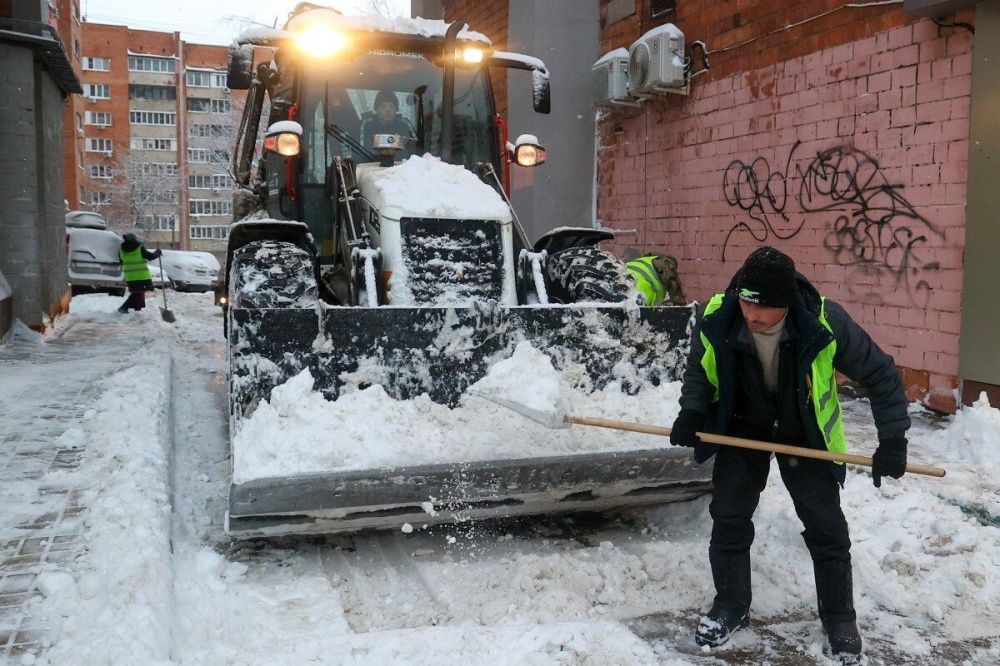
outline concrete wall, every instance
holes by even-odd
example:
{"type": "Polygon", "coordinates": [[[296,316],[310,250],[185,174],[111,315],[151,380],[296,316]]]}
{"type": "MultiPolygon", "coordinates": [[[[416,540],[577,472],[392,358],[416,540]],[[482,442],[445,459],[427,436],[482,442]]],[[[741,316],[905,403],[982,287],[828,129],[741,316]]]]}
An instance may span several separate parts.
{"type": "MultiPolygon", "coordinates": [[[[600,123],[598,218],[607,226],[637,232],[620,238],[618,252],[660,250],[678,257],[686,294],[701,301],[724,288],[745,257],[756,247],[769,243],[792,255],[799,269],[826,295],[842,303],[902,368],[910,396],[942,409],[953,409],[957,381],[966,198],[973,35],[961,28],[940,28],[930,20],[905,16],[898,5],[846,8],[841,3],[767,0],[742,9],[731,2],[700,9],[696,3],[679,3],[674,21],[690,41],[704,38],[713,52],[711,74],[695,79],[690,97],[672,96],[650,100],[640,109],[605,113],[600,123]]],[[[602,51],[629,44],[650,28],[648,0],[641,0],[634,15],[607,28],[602,35],[602,51]]],[[[954,20],[975,21],[970,10],[954,20]]]]}
{"type": "Polygon", "coordinates": [[[0,220],[0,267],[13,292],[13,316],[36,328],[42,328],[45,315],[54,316],[64,309],[67,288],[66,271],[62,167],[63,163],[62,142],[63,96],[48,73],[35,62],[33,49],[11,44],[0,44],[0,145],[5,146],[0,158],[0,198],[5,204],[0,220]]]}
{"type": "Polygon", "coordinates": [[[544,232],[559,226],[578,226],[589,227],[593,225],[594,141],[594,116],[590,103],[591,64],[598,58],[599,32],[597,0],[551,0],[541,3],[530,0],[511,0],[509,6],[508,49],[544,59],[551,76],[552,112],[547,115],[535,113],[532,106],[530,73],[511,69],[508,74],[508,120],[511,140],[524,133],[534,134],[549,152],[546,164],[530,169],[511,165],[512,201],[526,229],[529,239],[534,241],[544,232]]]}
{"type": "Polygon", "coordinates": [[[997,223],[1000,204],[1000,88],[1000,8],[997,3],[980,2],[976,11],[976,30],[972,81],[971,140],[969,158],[969,186],[963,290],[960,367],[964,402],[976,400],[980,391],[987,391],[992,405],[1000,405],[1000,357],[997,353],[998,331],[1000,327],[1000,294],[997,283],[997,252],[1000,247],[1000,227],[997,223]]]}

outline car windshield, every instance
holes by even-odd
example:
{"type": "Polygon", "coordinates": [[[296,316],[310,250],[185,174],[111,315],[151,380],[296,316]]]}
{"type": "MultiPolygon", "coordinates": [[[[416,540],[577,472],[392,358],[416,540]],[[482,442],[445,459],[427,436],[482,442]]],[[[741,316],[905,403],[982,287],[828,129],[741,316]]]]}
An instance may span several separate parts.
{"type": "MultiPolygon", "coordinates": [[[[304,154],[307,182],[324,183],[326,167],[336,155],[351,156],[357,163],[377,160],[372,147],[372,134],[397,134],[403,137],[404,147],[397,160],[415,154],[429,153],[440,157],[442,142],[442,93],[444,69],[427,55],[413,52],[371,50],[352,57],[337,60],[325,68],[313,67],[306,68],[298,119],[304,127],[304,154]]],[[[478,162],[496,162],[496,130],[492,102],[485,73],[478,67],[456,69],[452,162],[473,170],[478,162]]]]}

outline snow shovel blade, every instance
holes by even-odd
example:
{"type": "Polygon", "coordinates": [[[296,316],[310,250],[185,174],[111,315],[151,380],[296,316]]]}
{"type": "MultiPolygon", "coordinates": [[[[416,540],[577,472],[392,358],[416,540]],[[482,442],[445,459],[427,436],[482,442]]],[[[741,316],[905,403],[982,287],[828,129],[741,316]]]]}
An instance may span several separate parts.
{"type": "Polygon", "coordinates": [[[170,310],[161,306],[159,309],[163,320],[168,323],[174,323],[176,320],[174,313],[170,310]]]}

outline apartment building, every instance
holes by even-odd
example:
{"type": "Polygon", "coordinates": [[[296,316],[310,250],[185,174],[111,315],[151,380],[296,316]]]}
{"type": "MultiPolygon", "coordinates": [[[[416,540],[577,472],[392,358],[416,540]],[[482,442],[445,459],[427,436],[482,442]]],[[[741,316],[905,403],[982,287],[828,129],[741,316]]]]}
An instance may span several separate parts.
{"type": "Polygon", "coordinates": [[[127,27],[83,22],[81,43],[83,102],[82,207],[103,212],[113,227],[123,231],[135,229],[149,242],[166,247],[209,251],[221,256],[224,252],[232,214],[230,163],[234,130],[241,114],[244,94],[231,92],[226,86],[227,48],[220,46],[189,44],[180,39],[180,34],[131,29],[127,27]]]}

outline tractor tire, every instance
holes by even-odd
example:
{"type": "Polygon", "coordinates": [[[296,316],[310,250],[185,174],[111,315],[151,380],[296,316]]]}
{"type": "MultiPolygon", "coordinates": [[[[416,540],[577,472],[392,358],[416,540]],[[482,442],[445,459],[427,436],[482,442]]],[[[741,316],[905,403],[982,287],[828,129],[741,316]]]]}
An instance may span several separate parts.
{"type": "Polygon", "coordinates": [[[623,263],[612,254],[595,246],[579,246],[566,249],[550,256],[546,266],[546,281],[550,299],[556,302],[567,303],[592,302],[615,303],[628,299],[634,288],[623,263]]]}
{"type": "Polygon", "coordinates": [[[291,243],[271,240],[263,240],[249,243],[234,252],[231,260],[229,289],[230,293],[229,307],[249,309],[282,308],[307,309],[316,307],[319,299],[313,259],[308,252],[291,243]]]}

